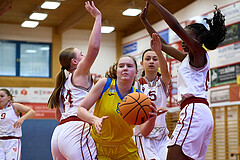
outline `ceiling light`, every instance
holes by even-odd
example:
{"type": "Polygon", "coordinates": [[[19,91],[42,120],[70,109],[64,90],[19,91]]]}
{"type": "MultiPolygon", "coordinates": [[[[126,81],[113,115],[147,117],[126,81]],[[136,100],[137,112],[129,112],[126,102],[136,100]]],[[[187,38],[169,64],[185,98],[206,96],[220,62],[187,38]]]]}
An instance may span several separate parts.
{"type": "Polygon", "coordinates": [[[35,28],[39,23],[40,22],[34,21],[25,21],[20,25],[23,27],[31,28],[35,28]]]}
{"type": "Polygon", "coordinates": [[[139,15],[142,11],[141,9],[137,9],[129,8],[130,9],[125,10],[122,14],[126,16],[135,16],[139,15]]]}
{"type": "Polygon", "coordinates": [[[44,20],[47,16],[47,14],[45,13],[32,13],[29,18],[33,20],[44,20]]]}
{"type": "Polygon", "coordinates": [[[46,1],[41,5],[41,8],[46,9],[55,9],[59,7],[60,3],[60,2],[46,1]]]}
{"type": "Polygon", "coordinates": [[[115,30],[115,28],[111,26],[102,26],[101,29],[101,33],[110,33],[115,30]]]}

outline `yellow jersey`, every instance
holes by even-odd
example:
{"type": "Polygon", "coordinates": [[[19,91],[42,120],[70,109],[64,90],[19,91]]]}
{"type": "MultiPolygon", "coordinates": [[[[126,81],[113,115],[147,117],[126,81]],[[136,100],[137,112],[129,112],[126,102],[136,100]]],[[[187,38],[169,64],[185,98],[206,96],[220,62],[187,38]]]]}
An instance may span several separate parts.
{"type": "MultiPolygon", "coordinates": [[[[95,106],[94,112],[93,114],[98,117],[107,116],[109,116],[109,118],[104,120],[103,123],[101,131],[101,135],[99,135],[94,126],[92,132],[92,136],[96,143],[102,144],[105,145],[117,145],[122,144],[129,140],[133,135],[133,129],[136,125],[131,125],[124,121],[124,120],[121,116],[119,110],[119,105],[124,97],[119,92],[117,84],[115,79],[112,79],[108,78],[101,95],[95,106]]],[[[142,92],[140,91],[134,87],[133,86],[130,93],[135,92],[142,92]]]]}

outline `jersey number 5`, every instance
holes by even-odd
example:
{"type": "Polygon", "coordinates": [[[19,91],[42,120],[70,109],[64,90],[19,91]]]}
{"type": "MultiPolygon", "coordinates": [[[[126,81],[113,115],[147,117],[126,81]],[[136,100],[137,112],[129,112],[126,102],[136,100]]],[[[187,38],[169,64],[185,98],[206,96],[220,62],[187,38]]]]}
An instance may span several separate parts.
{"type": "Polygon", "coordinates": [[[148,94],[150,99],[152,100],[150,101],[156,101],[157,98],[156,95],[155,91],[150,91],[148,94]]]}

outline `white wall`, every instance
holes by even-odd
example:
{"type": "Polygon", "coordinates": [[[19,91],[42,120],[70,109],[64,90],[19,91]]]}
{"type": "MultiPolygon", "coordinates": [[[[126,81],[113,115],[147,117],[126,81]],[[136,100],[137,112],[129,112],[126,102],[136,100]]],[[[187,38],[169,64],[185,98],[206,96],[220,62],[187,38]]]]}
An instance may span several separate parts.
{"type": "MultiPolygon", "coordinates": [[[[100,52],[91,69],[91,73],[94,73],[104,75],[110,66],[111,65],[115,62],[116,58],[116,35],[115,33],[112,33],[108,34],[102,34],[101,41],[100,52]]],[[[62,43],[62,47],[64,48],[72,46],[77,48],[82,51],[84,55],[86,54],[88,47],[88,41],[91,31],[89,30],[81,30],[71,29],[71,30],[64,32],[62,38],[63,39],[62,43]]]]}
{"type": "MultiPolygon", "coordinates": [[[[8,24],[4,24],[0,23],[0,39],[6,40],[25,41],[36,42],[40,42],[51,43],[52,41],[52,28],[48,27],[38,27],[34,29],[24,28],[23,29],[20,25],[8,24]]],[[[110,34],[102,34],[101,45],[100,51],[98,56],[93,65],[90,73],[94,73],[104,75],[105,73],[108,69],[108,67],[114,63],[116,59],[116,36],[115,32],[110,34]]],[[[71,46],[76,47],[84,53],[82,54],[86,54],[87,49],[88,45],[88,39],[90,35],[91,31],[89,30],[80,30],[72,29],[63,33],[62,38],[62,49],[66,47],[70,47],[71,46]]]]}
{"type": "Polygon", "coordinates": [[[19,25],[10,24],[6,24],[0,23],[0,39],[7,40],[25,41],[38,42],[44,42],[48,43],[52,42],[52,29],[48,27],[38,27],[34,29],[27,28],[23,28],[19,25]]]}
{"type": "MultiPolygon", "coordinates": [[[[174,15],[179,22],[182,22],[190,19],[196,16],[198,16],[214,10],[214,5],[218,5],[218,8],[222,8],[220,7],[239,1],[237,0],[197,0],[181,10],[174,14],[174,15]]],[[[125,44],[130,42],[135,41],[140,38],[140,39],[149,34],[147,32],[144,28],[143,30],[124,38],[122,42],[125,44]]],[[[164,21],[161,21],[154,24],[153,25],[153,26],[157,32],[169,28],[164,21]]],[[[156,16],[160,16],[157,14],[156,12],[156,16]]],[[[159,3],[159,0],[158,1],[159,3]]]]}
{"type": "MultiPolygon", "coordinates": [[[[176,18],[180,23],[191,19],[198,16],[214,11],[214,5],[217,5],[221,10],[221,7],[227,6],[234,3],[234,2],[240,2],[239,0],[197,0],[183,9],[174,14],[176,18]]],[[[143,30],[124,38],[122,42],[123,47],[136,42],[139,44],[136,50],[129,54],[137,55],[136,58],[139,59],[138,55],[142,53],[143,50],[149,48],[150,41],[150,37],[147,32],[145,28],[143,30]]],[[[240,12],[240,7],[239,3],[237,5],[233,5],[237,8],[229,10],[226,10],[227,7],[221,11],[225,14],[226,18],[227,16],[225,23],[227,25],[234,23],[239,20],[240,12]],[[235,13],[230,13],[232,12],[237,12],[235,13]]],[[[154,24],[153,25],[153,26],[157,32],[159,32],[169,28],[163,20],[154,24]]],[[[215,62],[219,64],[217,65],[226,65],[221,63],[220,64],[219,58],[216,56],[214,58],[214,55],[220,55],[216,51],[218,50],[214,50],[216,53],[213,54],[213,51],[209,51],[209,56],[210,54],[211,63],[210,68],[212,65],[213,67],[212,62],[215,62]]],[[[236,48],[236,51],[231,51],[235,57],[231,56],[232,61],[229,60],[226,62],[235,63],[238,61],[239,64],[239,55],[236,48]]],[[[230,49],[233,48],[230,44],[227,51],[230,52],[230,49]]],[[[175,71],[174,72],[176,76],[178,66],[175,67],[177,67],[175,71]]],[[[221,86],[216,89],[221,91],[221,86]]],[[[210,97],[210,91],[206,94],[210,97]]],[[[155,16],[159,16],[156,12],[155,16]]],[[[222,57],[226,60],[226,59],[223,55],[222,57]]],[[[156,1],[160,2],[160,0],[156,1]]],[[[173,67],[174,65],[170,66],[173,67]]],[[[226,51],[225,53],[227,55],[226,51]]],[[[216,64],[215,67],[217,66],[216,64]]],[[[172,74],[173,76],[173,71],[172,74]]]]}

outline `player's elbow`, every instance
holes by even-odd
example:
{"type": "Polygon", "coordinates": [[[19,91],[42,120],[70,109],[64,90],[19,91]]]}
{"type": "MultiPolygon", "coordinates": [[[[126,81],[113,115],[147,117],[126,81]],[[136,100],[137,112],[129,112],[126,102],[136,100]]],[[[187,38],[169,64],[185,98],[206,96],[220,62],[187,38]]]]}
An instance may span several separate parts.
{"type": "Polygon", "coordinates": [[[142,136],[146,137],[152,132],[148,131],[143,131],[141,132],[142,136]]]}
{"type": "Polygon", "coordinates": [[[147,137],[151,132],[153,128],[151,128],[151,129],[147,127],[148,128],[144,127],[140,127],[140,134],[141,132],[142,136],[147,137]]]}
{"type": "Polygon", "coordinates": [[[35,112],[32,108],[32,117],[36,115],[36,110],[35,112]]]}
{"type": "Polygon", "coordinates": [[[77,117],[81,119],[82,117],[82,113],[83,111],[82,110],[86,108],[84,108],[80,106],[79,105],[77,112],[77,117]]]}

